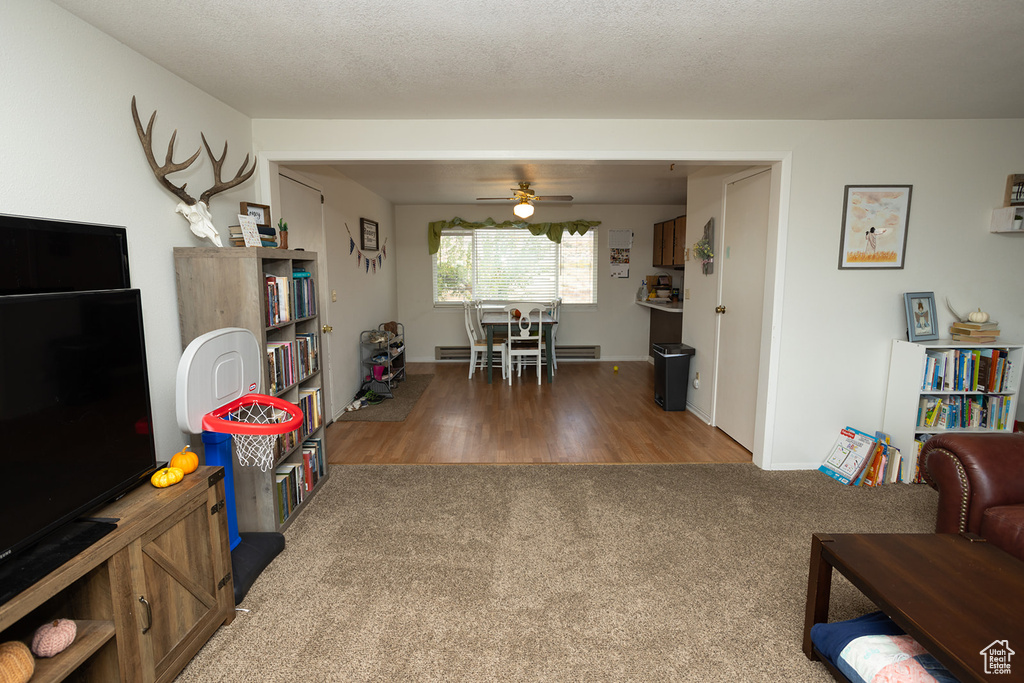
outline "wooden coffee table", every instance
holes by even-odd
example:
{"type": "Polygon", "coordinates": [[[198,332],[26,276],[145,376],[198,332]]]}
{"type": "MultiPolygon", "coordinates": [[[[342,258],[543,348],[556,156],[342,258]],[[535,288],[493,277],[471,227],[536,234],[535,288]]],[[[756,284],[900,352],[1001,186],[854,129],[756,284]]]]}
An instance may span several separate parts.
{"type": "Polygon", "coordinates": [[[1024,563],[972,534],[813,534],[812,539],[803,648],[808,659],[820,659],[812,645],[810,633],[813,624],[827,622],[833,566],[961,681],[1024,681],[1024,563]],[[1011,674],[998,676],[986,675],[982,650],[999,639],[1019,654],[1011,658],[1011,674]]]}

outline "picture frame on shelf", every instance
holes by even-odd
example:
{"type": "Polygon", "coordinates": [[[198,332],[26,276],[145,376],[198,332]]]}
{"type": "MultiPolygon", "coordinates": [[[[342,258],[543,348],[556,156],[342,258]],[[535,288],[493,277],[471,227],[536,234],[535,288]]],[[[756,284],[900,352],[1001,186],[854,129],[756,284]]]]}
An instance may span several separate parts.
{"type": "Polygon", "coordinates": [[[847,185],[845,188],[841,230],[838,269],[900,269],[904,268],[912,190],[912,185],[847,185]]]}
{"type": "Polygon", "coordinates": [[[362,251],[377,251],[379,248],[379,227],[377,222],[366,218],[360,218],[360,247],[362,251]]]}
{"type": "Polygon", "coordinates": [[[265,205],[248,202],[240,202],[240,214],[252,216],[258,226],[265,227],[270,227],[271,211],[269,206],[265,205]]]}
{"type": "Polygon", "coordinates": [[[910,342],[933,341],[939,339],[938,324],[936,317],[936,306],[933,292],[913,292],[904,294],[905,310],[908,328],[908,337],[910,342]]]}

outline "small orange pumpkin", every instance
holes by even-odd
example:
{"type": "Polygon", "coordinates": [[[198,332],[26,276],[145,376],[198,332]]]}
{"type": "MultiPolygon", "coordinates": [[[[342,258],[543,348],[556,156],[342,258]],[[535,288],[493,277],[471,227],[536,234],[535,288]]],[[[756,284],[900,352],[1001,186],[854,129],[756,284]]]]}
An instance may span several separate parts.
{"type": "Polygon", "coordinates": [[[177,467],[166,467],[156,471],[151,478],[151,482],[155,487],[164,488],[180,482],[184,476],[183,470],[177,467]]]}
{"type": "Polygon", "coordinates": [[[196,470],[198,466],[198,457],[196,453],[186,450],[190,447],[187,444],[184,448],[173,456],[170,461],[169,466],[180,468],[186,475],[196,470]]]}

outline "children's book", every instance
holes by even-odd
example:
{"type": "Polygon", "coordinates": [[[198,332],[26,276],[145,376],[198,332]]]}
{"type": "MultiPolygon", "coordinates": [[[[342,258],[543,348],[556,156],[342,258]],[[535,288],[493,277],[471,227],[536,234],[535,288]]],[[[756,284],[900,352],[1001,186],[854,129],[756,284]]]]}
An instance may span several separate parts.
{"type": "Polygon", "coordinates": [[[841,430],[836,441],[819,470],[845,485],[850,485],[860,476],[874,454],[876,445],[876,437],[848,426],[841,430]]]}

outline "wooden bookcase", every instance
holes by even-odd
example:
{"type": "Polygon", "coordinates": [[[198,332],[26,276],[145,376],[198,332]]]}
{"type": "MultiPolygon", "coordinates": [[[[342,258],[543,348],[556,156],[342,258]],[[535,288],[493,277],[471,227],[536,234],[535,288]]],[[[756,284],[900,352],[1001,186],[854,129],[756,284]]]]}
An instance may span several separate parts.
{"type": "Polygon", "coordinates": [[[94,516],[119,520],[116,529],[0,607],[0,642],[17,639],[29,643],[36,627],[60,617],[76,620],[77,637],[67,649],[52,658],[36,659],[33,683],[72,679],[108,683],[112,681],[172,681],[219,627],[234,619],[234,597],[226,515],[222,511],[224,500],[223,470],[219,467],[201,467],[174,486],[158,490],[146,482],[114,502],[96,511],[94,516]]]}
{"type": "Polygon", "coordinates": [[[953,431],[993,431],[988,427],[938,427],[919,424],[918,416],[922,398],[934,397],[944,400],[962,401],[987,397],[1002,397],[1011,401],[1008,418],[1002,431],[1012,431],[1019,393],[1022,363],[1024,359],[1024,345],[997,342],[978,344],[944,340],[929,342],[912,342],[893,339],[890,362],[883,425],[883,430],[891,436],[892,442],[904,454],[915,454],[915,440],[921,436],[953,431]],[[968,389],[937,389],[924,387],[929,353],[933,352],[986,350],[997,349],[1006,351],[1010,364],[1000,391],[979,391],[968,389]]]}
{"type": "MultiPolygon", "coordinates": [[[[179,248],[174,249],[181,334],[183,348],[200,334],[226,327],[239,327],[252,331],[262,349],[275,342],[292,342],[292,381],[277,389],[274,394],[299,406],[305,392],[319,391],[319,425],[294,440],[296,444],[281,448],[270,471],[234,463],[234,479],[238,528],[240,532],[279,532],[287,528],[304,506],[321,488],[329,473],[325,465],[317,483],[282,521],[280,491],[275,470],[282,465],[303,462],[302,443],[305,439],[319,439],[325,464],[326,458],[323,364],[302,378],[297,365],[297,334],[308,334],[314,336],[318,348],[322,349],[318,309],[302,318],[291,315],[289,319],[271,325],[268,313],[267,276],[287,280],[288,292],[295,292],[295,271],[309,271],[314,293],[318,282],[317,255],[313,252],[256,247],[242,248],[179,248]]],[[[267,356],[263,353],[261,393],[270,393],[269,366],[267,356]]],[[[294,313],[294,299],[289,305],[294,313]]]]}

